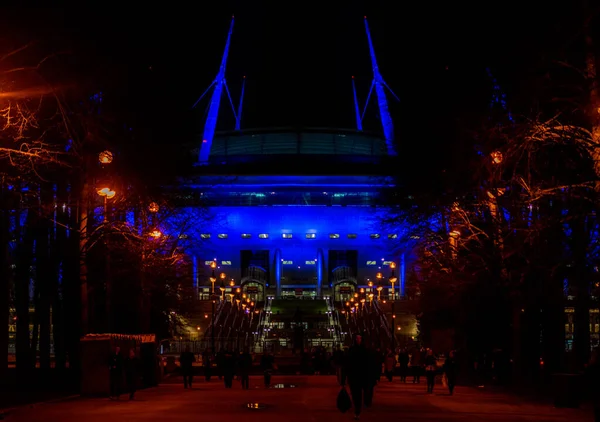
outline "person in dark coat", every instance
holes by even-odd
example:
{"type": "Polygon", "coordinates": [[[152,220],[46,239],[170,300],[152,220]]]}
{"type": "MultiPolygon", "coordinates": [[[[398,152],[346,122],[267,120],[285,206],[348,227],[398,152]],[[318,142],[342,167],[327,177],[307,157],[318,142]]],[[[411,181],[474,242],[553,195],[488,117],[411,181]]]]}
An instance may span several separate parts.
{"type": "Polygon", "coordinates": [[[437,366],[437,362],[432,350],[428,348],[427,353],[425,360],[425,369],[427,384],[427,393],[433,393],[435,382],[435,378],[437,366]]]}
{"type": "MultiPolygon", "coordinates": [[[[359,419],[363,404],[367,407],[371,406],[376,375],[376,356],[363,343],[361,335],[356,335],[353,346],[349,349],[346,369],[350,390],[355,411],[355,419],[359,419]]],[[[381,372],[381,366],[377,369],[381,372]]]]}
{"type": "Polygon", "coordinates": [[[261,358],[260,366],[263,371],[264,375],[264,384],[266,388],[270,387],[272,372],[275,368],[274,356],[273,358],[266,350],[261,358]]]}
{"type": "Polygon", "coordinates": [[[225,388],[232,388],[233,380],[235,374],[236,362],[236,357],[233,352],[228,350],[224,350],[222,358],[222,374],[224,381],[225,388]]]}
{"type": "Polygon", "coordinates": [[[186,347],[185,351],[181,353],[179,360],[180,364],[181,372],[183,376],[184,388],[192,388],[193,374],[193,364],[196,360],[194,354],[191,352],[189,347],[186,347]]]}
{"type": "Polygon", "coordinates": [[[595,350],[592,354],[589,364],[586,367],[586,374],[588,381],[588,386],[593,403],[595,422],[600,422],[600,354],[599,350],[595,350]]]}
{"type": "Polygon", "coordinates": [[[339,385],[343,386],[344,384],[342,381],[344,377],[342,375],[344,368],[344,351],[340,345],[337,350],[333,354],[332,359],[334,368],[335,368],[337,380],[339,385]]]}
{"type": "Polygon", "coordinates": [[[215,358],[216,362],[217,372],[218,379],[221,380],[223,375],[223,370],[224,356],[225,352],[223,348],[221,346],[221,349],[217,353],[215,358]]]}
{"type": "Polygon", "coordinates": [[[388,349],[384,359],[384,364],[383,362],[386,377],[390,383],[393,379],[393,373],[395,368],[396,362],[396,358],[394,353],[389,347],[388,349]]]}
{"type": "Polygon", "coordinates": [[[406,349],[402,349],[399,354],[398,356],[398,360],[400,367],[400,378],[401,382],[406,383],[406,379],[408,371],[409,357],[409,355],[406,349]]]}
{"type": "Polygon", "coordinates": [[[210,349],[206,349],[202,354],[202,361],[205,379],[208,383],[210,381],[212,373],[212,358],[213,360],[212,352],[210,349]]]}
{"type": "Polygon", "coordinates": [[[383,363],[384,362],[385,354],[380,350],[382,349],[377,348],[374,355],[375,360],[374,364],[375,378],[377,384],[381,379],[383,363]]]}
{"type": "Polygon", "coordinates": [[[120,352],[120,347],[116,346],[114,350],[114,353],[110,355],[109,362],[110,384],[110,399],[118,399],[120,398],[123,373],[123,360],[122,356],[120,352]]]}
{"type": "Polygon", "coordinates": [[[415,347],[412,352],[411,357],[410,365],[413,373],[413,383],[420,383],[421,372],[422,370],[422,365],[424,360],[423,353],[420,349],[415,347]]]}
{"type": "Polygon", "coordinates": [[[446,377],[449,391],[450,395],[453,395],[454,388],[456,384],[457,372],[457,365],[455,357],[455,352],[451,350],[448,356],[445,361],[443,369],[446,377]]]}
{"type": "Polygon", "coordinates": [[[127,388],[129,392],[129,399],[133,401],[137,386],[139,367],[140,364],[138,359],[135,354],[135,350],[132,348],[129,352],[129,356],[125,359],[124,363],[127,388]]]}
{"type": "Polygon", "coordinates": [[[249,389],[249,373],[251,369],[252,365],[252,357],[249,352],[248,348],[245,348],[243,353],[240,354],[238,362],[238,368],[241,381],[242,389],[249,389]]]}

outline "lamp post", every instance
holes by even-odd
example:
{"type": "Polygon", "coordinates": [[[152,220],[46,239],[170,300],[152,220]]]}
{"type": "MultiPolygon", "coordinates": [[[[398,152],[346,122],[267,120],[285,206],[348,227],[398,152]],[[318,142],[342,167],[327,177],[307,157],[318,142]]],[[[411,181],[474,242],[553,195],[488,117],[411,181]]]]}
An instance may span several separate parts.
{"type": "Polygon", "coordinates": [[[211,348],[213,353],[215,353],[215,298],[214,296],[215,290],[214,286],[216,281],[215,272],[216,265],[216,261],[212,261],[210,267],[211,265],[211,275],[209,279],[212,285],[211,294],[211,308],[212,312],[211,329],[211,348]]]}
{"type": "Polygon", "coordinates": [[[392,351],[395,351],[395,317],[396,319],[395,310],[395,293],[394,286],[397,281],[397,276],[396,278],[395,271],[396,265],[394,262],[390,262],[391,274],[389,280],[392,286],[392,296],[391,300],[392,310],[392,323],[391,327],[392,347],[392,351]]]}
{"type": "Polygon", "coordinates": [[[219,277],[220,277],[221,281],[220,283],[221,301],[224,301],[225,290],[225,286],[224,281],[226,277],[226,274],[222,272],[219,277]]]}
{"type": "MultiPolygon", "coordinates": [[[[107,332],[112,332],[112,284],[110,274],[110,253],[109,242],[110,238],[106,232],[105,234],[105,243],[107,248],[105,260],[105,286],[106,296],[105,301],[106,325],[107,332]]],[[[108,200],[114,198],[116,194],[116,192],[107,187],[97,190],[97,194],[103,198],[104,206],[103,224],[107,224],[108,220],[108,200]]],[[[109,164],[112,160],[112,154],[110,157],[110,161],[104,161],[102,154],[107,153],[105,152],[100,154],[99,161],[103,164],[109,164]]]]}

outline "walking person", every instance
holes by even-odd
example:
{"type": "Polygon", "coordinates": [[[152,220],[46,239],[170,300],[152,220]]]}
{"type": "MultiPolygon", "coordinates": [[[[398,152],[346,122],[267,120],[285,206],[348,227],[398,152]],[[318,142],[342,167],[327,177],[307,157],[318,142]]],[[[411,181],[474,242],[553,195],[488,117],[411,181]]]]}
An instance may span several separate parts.
{"type": "Polygon", "coordinates": [[[114,350],[109,359],[110,388],[110,399],[119,399],[121,392],[121,387],[123,375],[123,360],[122,356],[120,352],[120,347],[116,346],[114,350]]]}
{"type": "Polygon", "coordinates": [[[383,369],[384,353],[380,350],[382,349],[377,348],[375,351],[375,363],[374,361],[375,367],[375,372],[376,380],[375,378],[376,384],[380,382],[383,369]]]}
{"type": "Polygon", "coordinates": [[[222,346],[221,349],[217,353],[215,358],[216,362],[217,372],[218,379],[221,380],[222,378],[223,372],[224,350],[222,346]]]}
{"type": "Polygon", "coordinates": [[[418,348],[415,347],[412,352],[410,359],[410,364],[413,375],[413,383],[420,383],[420,379],[422,368],[422,351],[418,348]]]}
{"type": "Polygon", "coordinates": [[[184,388],[192,388],[193,374],[193,364],[196,360],[194,354],[190,350],[189,346],[187,346],[184,352],[181,353],[179,359],[181,372],[183,376],[184,388]]]}
{"type": "Polygon", "coordinates": [[[124,363],[126,379],[126,383],[129,394],[129,400],[133,400],[135,393],[137,389],[137,384],[139,376],[139,359],[135,356],[135,351],[132,347],[129,351],[129,356],[126,358],[124,363]]]}
{"type": "Polygon", "coordinates": [[[247,347],[246,346],[243,353],[240,354],[238,361],[238,368],[241,381],[242,389],[249,389],[249,373],[251,369],[252,365],[252,357],[247,347]]]}
{"type": "Polygon", "coordinates": [[[586,367],[587,385],[589,389],[593,403],[595,422],[600,422],[600,352],[597,348],[592,354],[589,364],[586,367]]]}
{"type": "Polygon", "coordinates": [[[260,365],[264,375],[264,382],[265,388],[269,388],[271,384],[272,372],[275,368],[275,363],[274,356],[270,354],[265,350],[265,351],[261,359],[260,365]]]}
{"type": "Polygon", "coordinates": [[[204,374],[206,382],[208,382],[211,380],[212,370],[212,352],[210,349],[206,349],[202,354],[202,362],[204,374]]]}
{"type": "Polygon", "coordinates": [[[457,365],[455,357],[455,352],[451,350],[448,356],[445,361],[443,369],[447,382],[448,387],[450,395],[453,395],[454,388],[456,384],[457,372],[457,365]]]}
{"type": "MultiPolygon", "coordinates": [[[[355,419],[359,419],[362,410],[362,406],[368,407],[372,404],[373,392],[377,372],[375,371],[377,362],[376,357],[371,351],[367,349],[363,343],[361,335],[356,335],[353,346],[349,349],[347,364],[347,370],[348,380],[354,408],[355,419]]],[[[381,366],[377,369],[381,373],[381,366]]]]}
{"type": "Polygon", "coordinates": [[[393,373],[395,369],[396,363],[396,358],[394,352],[390,349],[388,347],[386,355],[384,359],[384,369],[385,375],[389,382],[392,382],[393,378],[393,373]]]}
{"type": "Polygon", "coordinates": [[[408,371],[409,357],[408,351],[406,349],[402,349],[399,354],[398,356],[398,360],[400,367],[400,381],[404,383],[406,383],[406,379],[408,371]]]}
{"type": "Polygon", "coordinates": [[[433,391],[435,383],[436,367],[437,362],[434,355],[432,350],[428,348],[427,353],[425,360],[425,369],[427,384],[427,392],[431,394],[433,391]]]}
{"type": "Polygon", "coordinates": [[[223,354],[222,369],[222,373],[224,381],[225,388],[232,388],[234,375],[235,375],[236,359],[235,354],[227,349],[223,354]]]}
{"type": "Polygon", "coordinates": [[[342,373],[344,369],[344,352],[342,346],[338,346],[338,348],[333,354],[333,360],[332,358],[334,368],[335,368],[337,380],[339,385],[342,386],[345,384],[342,382],[343,378],[342,373]]]}

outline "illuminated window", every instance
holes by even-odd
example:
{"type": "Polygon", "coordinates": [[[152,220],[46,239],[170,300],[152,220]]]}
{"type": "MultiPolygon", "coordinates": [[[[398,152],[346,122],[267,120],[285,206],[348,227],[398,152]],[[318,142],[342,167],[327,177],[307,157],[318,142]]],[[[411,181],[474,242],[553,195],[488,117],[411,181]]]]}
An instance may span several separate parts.
{"type": "Polygon", "coordinates": [[[293,265],[293,261],[291,260],[284,260],[282,261],[283,265],[293,265]]]}
{"type": "Polygon", "coordinates": [[[292,233],[283,233],[282,236],[285,239],[291,239],[292,237],[292,233]]]}
{"type": "Polygon", "coordinates": [[[187,239],[188,237],[188,235],[186,234],[181,234],[177,237],[179,237],[179,239],[187,239]]]}
{"type": "Polygon", "coordinates": [[[377,265],[377,261],[367,261],[366,264],[368,266],[375,266],[377,265]]]}
{"type": "Polygon", "coordinates": [[[380,238],[380,234],[371,234],[370,237],[372,239],[378,239],[380,238]]]}
{"type": "Polygon", "coordinates": [[[205,261],[205,265],[211,266],[210,265],[214,262],[212,261],[205,261]]]}
{"type": "Polygon", "coordinates": [[[308,239],[312,239],[316,238],[316,234],[314,233],[306,233],[306,238],[308,239]]]}
{"type": "Polygon", "coordinates": [[[397,234],[388,234],[388,239],[396,239],[398,237],[397,234]]]}
{"type": "Polygon", "coordinates": [[[420,239],[420,236],[416,235],[411,235],[410,238],[415,240],[420,239]]]}
{"type": "Polygon", "coordinates": [[[384,261],[383,260],[382,265],[387,266],[388,266],[393,262],[391,261],[384,261]]]}
{"type": "Polygon", "coordinates": [[[337,239],[341,236],[338,234],[329,234],[329,237],[332,239],[337,239]]]}
{"type": "Polygon", "coordinates": [[[261,234],[260,234],[257,236],[261,239],[267,239],[269,238],[269,234],[263,233],[261,234]]]}
{"type": "Polygon", "coordinates": [[[349,234],[347,235],[348,239],[353,239],[357,238],[357,234],[349,234]]]}
{"type": "Polygon", "coordinates": [[[229,266],[232,265],[231,262],[232,261],[221,261],[221,265],[225,266],[229,266]]]}
{"type": "Polygon", "coordinates": [[[316,265],[316,261],[314,260],[308,260],[304,262],[306,263],[304,264],[309,265],[316,265]]]}
{"type": "Polygon", "coordinates": [[[218,234],[218,238],[221,239],[226,239],[228,238],[228,234],[218,234]]]}
{"type": "Polygon", "coordinates": [[[201,239],[210,239],[211,235],[208,233],[204,233],[200,235],[201,237],[201,239]]]}
{"type": "Polygon", "coordinates": [[[245,233],[244,233],[240,236],[244,239],[246,239],[251,238],[251,234],[245,233]]]}

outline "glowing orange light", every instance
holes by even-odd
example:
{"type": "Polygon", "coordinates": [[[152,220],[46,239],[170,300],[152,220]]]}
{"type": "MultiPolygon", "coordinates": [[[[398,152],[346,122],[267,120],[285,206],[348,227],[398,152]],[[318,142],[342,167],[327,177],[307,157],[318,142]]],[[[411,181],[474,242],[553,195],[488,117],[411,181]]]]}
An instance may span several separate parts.
{"type": "Polygon", "coordinates": [[[394,269],[396,268],[396,264],[395,262],[391,262],[390,264],[390,268],[394,269]]]}
{"type": "Polygon", "coordinates": [[[108,199],[109,199],[113,198],[116,194],[116,192],[107,187],[103,188],[102,188],[97,191],[98,195],[106,197],[108,199]]]}
{"type": "Polygon", "coordinates": [[[156,238],[160,238],[162,236],[162,232],[158,230],[154,230],[149,234],[153,237],[156,238]]]}
{"type": "Polygon", "coordinates": [[[111,151],[105,150],[105,151],[100,152],[98,157],[99,163],[104,164],[110,164],[113,160],[113,155],[111,151]]]}
{"type": "Polygon", "coordinates": [[[212,269],[216,268],[217,264],[216,265],[216,261],[212,261],[210,265],[210,266],[212,269]]]}
{"type": "Polygon", "coordinates": [[[499,151],[495,151],[491,153],[492,163],[495,164],[500,164],[503,160],[503,156],[501,152],[499,151]]]}
{"type": "Polygon", "coordinates": [[[160,208],[158,204],[155,202],[151,202],[148,207],[148,210],[153,213],[154,213],[158,212],[160,208]]]}
{"type": "Polygon", "coordinates": [[[220,277],[223,281],[226,277],[226,274],[223,272],[221,274],[220,272],[220,277]]]}

